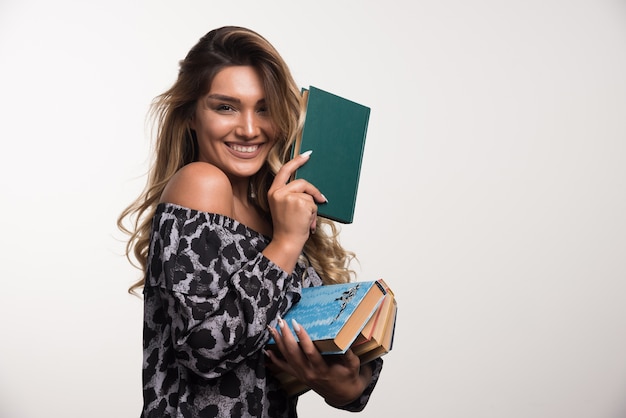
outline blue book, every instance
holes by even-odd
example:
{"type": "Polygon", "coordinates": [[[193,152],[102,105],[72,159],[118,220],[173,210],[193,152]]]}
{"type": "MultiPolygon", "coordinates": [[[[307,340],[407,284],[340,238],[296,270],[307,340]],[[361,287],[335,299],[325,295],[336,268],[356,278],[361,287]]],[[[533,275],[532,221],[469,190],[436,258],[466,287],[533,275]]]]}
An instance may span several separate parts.
{"type": "MultiPolygon", "coordinates": [[[[291,308],[283,318],[293,332],[291,319],[295,319],[303,327],[322,354],[341,354],[346,352],[384,299],[387,289],[378,281],[363,281],[312,287],[302,289],[302,296],[299,302],[291,308]]],[[[272,338],[268,344],[275,344],[272,338]]]]}

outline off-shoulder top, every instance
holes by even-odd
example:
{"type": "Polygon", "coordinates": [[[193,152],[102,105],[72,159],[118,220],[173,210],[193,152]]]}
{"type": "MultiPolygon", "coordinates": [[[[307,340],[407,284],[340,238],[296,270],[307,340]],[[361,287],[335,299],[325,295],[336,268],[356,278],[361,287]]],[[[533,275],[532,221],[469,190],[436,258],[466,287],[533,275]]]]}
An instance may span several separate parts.
{"type": "MultiPolygon", "coordinates": [[[[288,274],[261,253],[269,242],[269,238],[226,216],[194,210],[169,203],[160,203],[157,208],[153,219],[144,289],[143,374],[143,417],[296,417],[297,397],[289,397],[281,390],[279,382],[265,369],[265,356],[261,350],[269,339],[267,325],[275,327],[278,317],[284,315],[291,306],[299,300],[302,287],[322,285],[322,281],[314,269],[299,262],[292,274],[288,274]]],[[[382,364],[380,360],[372,363],[374,374],[373,381],[360,398],[342,409],[360,410],[365,406],[378,378],[382,364]]]]}

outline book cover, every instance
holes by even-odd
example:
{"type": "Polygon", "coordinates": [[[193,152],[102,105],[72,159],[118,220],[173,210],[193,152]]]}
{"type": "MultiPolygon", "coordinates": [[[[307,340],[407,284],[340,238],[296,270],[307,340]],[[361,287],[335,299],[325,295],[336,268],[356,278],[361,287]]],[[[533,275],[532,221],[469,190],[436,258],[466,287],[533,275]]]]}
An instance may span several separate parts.
{"type": "Polygon", "coordinates": [[[346,224],[354,222],[353,221],[366,137],[371,108],[312,86],[308,89],[303,89],[303,99],[306,103],[305,122],[300,136],[294,144],[294,155],[309,150],[313,151],[312,157],[305,165],[298,169],[294,177],[305,179],[317,187],[327,198],[329,202],[318,205],[318,215],[346,224]]]}
{"type": "MultiPolygon", "coordinates": [[[[377,281],[364,281],[303,288],[302,296],[299,302],[288,311],[283,318],[293,332],[291,321],[293,319],[302,325],[320,352],[324,354],[338,354],[345,353],[382,302],[386,292],[383,286],[377,281]]],[[[268,344],[274,345],[273,338],[268,344]]]]}

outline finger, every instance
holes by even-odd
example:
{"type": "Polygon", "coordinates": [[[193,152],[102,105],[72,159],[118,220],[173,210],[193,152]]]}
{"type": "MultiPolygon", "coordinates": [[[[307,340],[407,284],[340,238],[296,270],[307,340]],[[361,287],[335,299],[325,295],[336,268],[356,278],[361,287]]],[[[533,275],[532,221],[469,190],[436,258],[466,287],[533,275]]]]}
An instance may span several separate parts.
{"type": "Polygon", "coordinates": [[[284,350],[284,344],[282,340],[282,336],[280,332],[279,332],[274,328],[268,325],[268,328],[269,332],[274,340],[275,344],[279,351],[284,356],[283,352],[284,350]]]}
{"type": "Polygon", "coordinates": [[[267,357],[266,366],[271,372],[276,374],[282,372],[286,372],[290,374],[295,375],[294,369],[283,359],[271,350],[265,350],[264,353],[267,357]]]}
{"type": "Polygon", "coordinates": [[[290,359],[295,351],[299,350],[297,344],[298,344],[290,330],[283,319],[279,317],[278,322],[278,330],[270,327],[270,331],[274,339],[277,347],[285,359],[290,359]]]}
{"type": "Polygon", "coordinates": [[[276,174],[274,182],[276,184],[284,185],[288,183],[292,175],[297,169],[303,165],[309,160],[312,151],[307,151],[295,157],[291,160],[283,165],[276,174]]]}
{"type": "Polygon", "coordinates": [[[300,348],[309,361],[313,364],[320,364],[324,361],[319,351],[304,328],[304,327],[297,323],[295,319],[293,319],[292,322],[293,327],[296,334],[300,343],[300,348]]]}
{"type": "MultiPolygon", "coordinates": [[[[295,183],[290,181],[296,170],[306,163],[309,159],[312,152],[311,149],[295,157],[281,167],[276,175],[271,187],[270,188],[270,192],[288,184],[295,183]]],[[[323,203],[328,202],[326,198],[318,189],[314,187],[311,190],[311,185],[307,182],[307,188],[300,191],[314,196],[315,200],[319,203],[323,203]]]]}
{"type": "Polygon", "coordinates": [[[343,354],[342,359],[344,363],[345,364],[350,367],[360,367],[361,360],[360,359],[351,349],[349,349],[343,354]]]}
{"type": "Polygon", "coordinates": [[[297,179],[292,181],[286,185],[278,186],[275,180],[268,193],[270,194],[274,193],[276,197],[278,197],[292,193],[299,193],[311,196],[311,200],[319,204],[328,202],[327,198],[323,195],[319,189],[305,179],[297,179]]]}
{"type": "Polygon", "coordinates": [[[298,343],[295,338],[290,329],[282,318],[279,318],[278,322],[280,330],[282,336],[281,340],[286,352],[290,352],[299,351],[298,343]]]}

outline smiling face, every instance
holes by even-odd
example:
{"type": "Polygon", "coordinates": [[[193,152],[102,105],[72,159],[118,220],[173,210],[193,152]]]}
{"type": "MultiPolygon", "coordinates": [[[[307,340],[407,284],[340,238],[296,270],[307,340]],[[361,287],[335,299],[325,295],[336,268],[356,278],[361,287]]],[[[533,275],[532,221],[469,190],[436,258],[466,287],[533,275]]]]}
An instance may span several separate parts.
{"type": "Polygon", "coordinates": [[[268,111],[262,80],[256,70],[250,66],[233,66],[225,68],[216,74],[211,84],[209,92],[198,100],[195,112],[190,125],[196,132],[198,144],[198,160],[213,164],[222,170],[234,183],[248,178],[256,173],[262,167],[275,140],[276,131],[268,111]]]}

